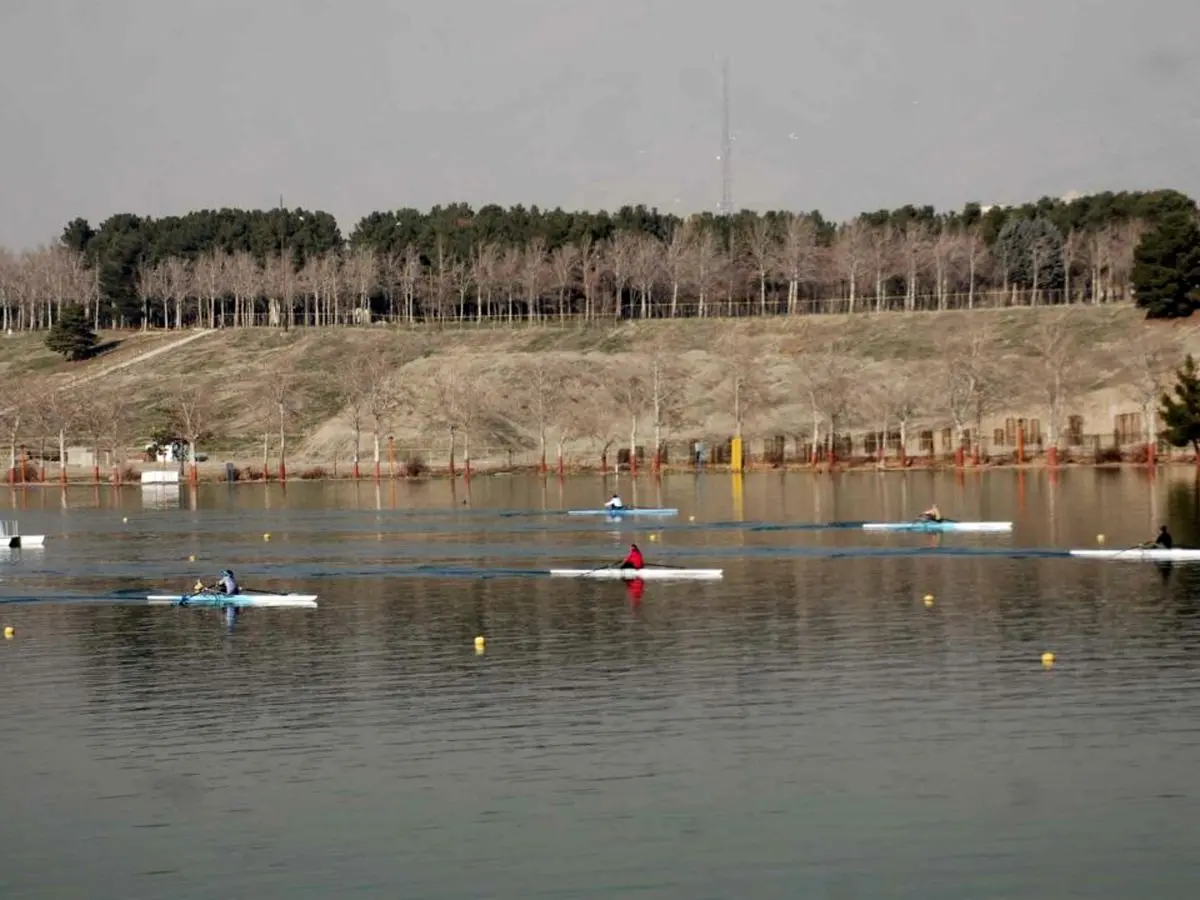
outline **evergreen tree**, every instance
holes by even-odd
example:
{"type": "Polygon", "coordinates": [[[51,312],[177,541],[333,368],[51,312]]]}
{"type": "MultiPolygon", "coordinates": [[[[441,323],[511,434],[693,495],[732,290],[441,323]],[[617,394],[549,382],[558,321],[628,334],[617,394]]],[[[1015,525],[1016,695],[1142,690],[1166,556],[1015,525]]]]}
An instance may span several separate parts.
{"type": "Polygon", "coordinates": [[[1143,236],[1135,251],[1131,279],[1138,306],[1147,309],[1147,318],[1173,318],[1188,317],[1200,304],[1200,228],[1192,211],[1175,211],[1167,214],[1143,236]]]}
{"type": "Polygon", "coordinates": [[[64,307],[62,313],[45,340],[47,348],[71,361],[83,360],[91,356],[98,342],[97,336],[91,329],[87,314],[83,306],[73,304],[64,307]]]}
{"type": "Polygon", "coordinates": [[[1183,447],[1190,444],[1200,456],[1200,376],[1192,355],[1188,354],[1182,366],[1176,371],[1176,383],[1173,398],[1164,392],[1160,401],[1160,415],[1164,425],[1163,434],[1172,446],[1183,447]]]}

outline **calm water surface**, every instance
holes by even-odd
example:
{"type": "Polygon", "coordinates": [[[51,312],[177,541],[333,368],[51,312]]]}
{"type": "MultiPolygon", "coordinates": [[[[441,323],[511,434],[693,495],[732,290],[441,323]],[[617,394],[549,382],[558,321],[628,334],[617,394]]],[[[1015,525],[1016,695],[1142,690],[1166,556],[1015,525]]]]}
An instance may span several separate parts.
{"type": "Polygon", "coordinates": [[[0,551],[0,617],[17,635],[0,646],[0,898],[471,897],[820,898],[1193,898],[1200,889],[1197,774],[1200,752],[1200,569],[1052,558],[1045,551],[1076,546],[1130,546],[1169,521],[1179,542],[1200,544],[1200,489],[1192,477],[1069,471],[1053,482],[1040,474],[781,476],[679,476],[637,485],[637,504],[678,506],[678,519],[613,523],[534,513],[601,503],[601,480],[476,479],[469,492],[443,484],[212,486],[171,496],[137,488],[3,491],[4,517],[48,538],[43,551],[0,551]],[[320,610],[249,610],[230,631],[218,612],[137,606],[148,591],[180,591],[231,565],[246,586],[319,592],[320,610]],[[549,580],[539,570],[616,560],[634,539],[654,562],[725,568],[722,583],[649,583],[640,595],[625,584],[549,580]],[[811,521],[907,519],[935,499],[951,518],[1013,519],[1013,535],[886,535],[798,527],[811,521]]]}

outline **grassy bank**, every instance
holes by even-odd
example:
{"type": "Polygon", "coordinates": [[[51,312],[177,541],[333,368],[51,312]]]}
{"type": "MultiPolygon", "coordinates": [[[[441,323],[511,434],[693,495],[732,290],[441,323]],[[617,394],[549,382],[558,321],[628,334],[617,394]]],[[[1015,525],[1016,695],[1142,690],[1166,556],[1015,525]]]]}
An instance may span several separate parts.
{"type": "MultiPolygon", "coordinates": [[[[628,445],[632,407],[642,415],[638,442],[651,442],[652,398],[647,393],[634,403],[617,382],[651,358],[669,359],[672,370],[670,439],[726,440],[736,429],[734,411],[740,404],[746,436],[799,435],[814,421],[809,389],[829,374],[818,371],[836,359],[848,404],[839,422],[839,433],[870,430],[881,417],[868,397],[880,386],[906,379],[919,385],[921,410],[909,427],[939,429],[951,425],[944,372],[946,358],[982,337],[1002,396],[991,416],[1046,417],[1046,399],[1031,371],[1039,362],[1037,346],[1047,323],[1065,314],[1073,340],[1068,365],[1088,383],[1062,409],[1110,411],[1130,406],[1132,366],[1151,342],[1171,341],[1173,354],[1199,347],[1189,323],[1151,323],[1130,307],[1073,307],[1066,311],[1029,309],[969,312],[667,321],[568,327],[520,324],[504,329],[417,332],[384,327],[305,330],[234,329],[203,333],[103,334],[108,351],[82,363],[64,363],[45,349],[40,334],[5,337],[0,366],[8,397],[36,398],[51,387],[86,405],[120,395],[132,420],[124,427],[134,446],[141,446],[163,422],[162,406],[182,382],[200,389],[213,405],[207,451],[244,469],[261,465],[264,434],[275,466],[282,399],[291,473],[317,468],[349,474],[353,433],[340,377],[357,360],[373,356],[388,362],[396,405],[384,429],[394,436],[398,465],[414,455],[435,472],[446,465],[449,445],[441,392],[447,372],[457,373],[461,396],[483,410],[458,432],[468,434],[476,464],[497,469],[530,465],[540,457],[538,426],[529,408],[535,396],[547,396],[550,456],[560,427],[570,420],[572,434],[566,444],[571,468],[597,464],[601,447],[628,445]],[[551,384],[535,384],[532,371],[537,361],[554,360],[551,384]],[[747,373],[741,398],[733,397],[732,375],[740,369],[747,373]]],[[[37,415],[22,424],[20,442],[36,447],[37,415]]],[[[370,423],[363,419],[363,470],[370,470],[370,423]]],[[[1097,434],[1111,428],[1103,413],[1093,416],[1097,434]]],[[[67,443],[86,446],[89,441],[76,434],[67,443]]]]}

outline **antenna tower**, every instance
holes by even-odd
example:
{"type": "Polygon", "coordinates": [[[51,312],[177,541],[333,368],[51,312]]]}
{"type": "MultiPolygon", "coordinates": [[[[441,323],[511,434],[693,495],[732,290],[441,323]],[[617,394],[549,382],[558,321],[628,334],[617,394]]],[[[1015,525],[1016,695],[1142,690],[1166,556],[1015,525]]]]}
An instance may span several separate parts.
{"type": "Polygon", "coordinates": [[[720,209],[720,214],[727,217],[733,213],[732,190],[732,141],[730,127],[730,97],[729,74],[729,58],[722,59],[721,70],[722,92],[722,149],[721,154],[722,174],[722,191],[720,209]]]}

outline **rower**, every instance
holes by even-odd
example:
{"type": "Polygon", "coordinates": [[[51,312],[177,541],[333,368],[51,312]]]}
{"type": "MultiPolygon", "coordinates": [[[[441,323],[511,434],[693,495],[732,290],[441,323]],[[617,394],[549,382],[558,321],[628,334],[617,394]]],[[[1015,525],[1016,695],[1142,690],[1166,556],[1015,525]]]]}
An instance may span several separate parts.
{"type": "Polygon", "coordinates": [[[604,505],[606,509],[616,510],[623,509],[624,505],[618,494],[614,493],[609,501],[607,501],[604,505]]]}
{"type": "Polygon", "coordinates": [[[921,514],[921,518],[927,521],[938,522],[942,522],[942,516],[936,503],[921,514]]]}
{"type": "Polygon", "coordinates": [[[1159,533],[1153,545],[1163,549],[1173,549],[1173,539],[1168,530],[1166,525],[1161,525],[1159,533]]]}
{"type": "Polygon", "coordinates": [[[235,576],[231,570],[226,569],[221,572],[221,578],[218,584],[218,588],[226,595],[236,595],[240,593],[240,589],[237,583],[235,576]]]}
{"type": "Polygon", "coordinates": [[[642,554],[636,543],[632,543],[628,554],[619,566],[620,569],[629,569],[640,570],[644,568],[644,559],[642,554]]]}

